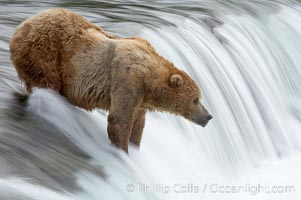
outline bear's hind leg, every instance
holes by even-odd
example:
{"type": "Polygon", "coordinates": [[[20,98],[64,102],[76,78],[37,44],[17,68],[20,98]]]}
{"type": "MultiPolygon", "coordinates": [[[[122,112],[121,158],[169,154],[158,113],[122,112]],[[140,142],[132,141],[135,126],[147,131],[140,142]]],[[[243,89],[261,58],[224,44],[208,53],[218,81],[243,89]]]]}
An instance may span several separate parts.
{"type": "Polygon", "coordinates": [[[130,142],[134,144],[139,148],[141,143],[142,135],[145,123],[145,117],[147,110],[148,109],[139,109],[136,114],[135,117],[133,126],[130,138],[130,142]]]}

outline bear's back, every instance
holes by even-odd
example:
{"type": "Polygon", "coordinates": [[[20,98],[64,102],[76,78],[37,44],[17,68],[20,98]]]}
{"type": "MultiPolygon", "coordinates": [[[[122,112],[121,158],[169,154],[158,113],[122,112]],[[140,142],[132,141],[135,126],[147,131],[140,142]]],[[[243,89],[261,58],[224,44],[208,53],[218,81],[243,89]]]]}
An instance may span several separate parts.
{"type": "Polygon", "coordinates": [[[99,31],[108,37],[114,37],[107,34],[100,28],[91,23],[81,16],[73,12],[63,9],[52,9],[40,13],[29,18],[19,25],[10,43],[11,59],[16,68],[20,79],[25,82],[26,87],[29,92],[33,86],[34,87],[49,88],[58,91],[74,77],[75,70],[70,60],[73,55],[81,48],[84,48],[94,43],[93,38],[87,37],[87,29],[94,29],[99,31]]]}

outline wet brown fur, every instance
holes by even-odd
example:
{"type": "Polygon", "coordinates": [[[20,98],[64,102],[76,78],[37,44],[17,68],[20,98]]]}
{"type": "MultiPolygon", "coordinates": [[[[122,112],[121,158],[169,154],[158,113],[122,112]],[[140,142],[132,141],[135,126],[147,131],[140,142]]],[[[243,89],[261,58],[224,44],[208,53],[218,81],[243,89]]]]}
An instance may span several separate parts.
{"type": "Polygon", "coordinates": [[[201,104],[192,103],[194,99],[201,98],[200,90],[194,81],[183,71],[178,69],[170,62],[158,54],[146,40],[137,37],[127,38],[118,38],[105,32],[99,27],[91,23],[81,16],[73,12],[63,9],[51,9],[31,17],[19,25],[10,43],[11,59],[16,68],[20,79],[24,82],[29,93],[33,87],[47,88],[55,90],[67,98],[71,103],[88,110],[98,108],[109,110],[108,123],[108,133],[112,143],[127,151],[129,140],[139,147],[147,110],[165,111],[182,116],[194,122],[194,117],[199,114],[208,114],[201,104]]]}

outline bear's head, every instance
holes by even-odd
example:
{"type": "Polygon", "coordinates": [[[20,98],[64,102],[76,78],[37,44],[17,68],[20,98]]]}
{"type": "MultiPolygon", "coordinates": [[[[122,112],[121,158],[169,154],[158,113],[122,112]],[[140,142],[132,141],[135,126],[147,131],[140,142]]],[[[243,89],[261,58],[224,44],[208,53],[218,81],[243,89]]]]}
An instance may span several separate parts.
{"type": "Polygon", "coordinates": [[[195,123],[204,127],[212,118],[212,117],[208,112],[201,102],[201,92],[195,81],[193,81],[191,77],[184,72],[176,69],[172,72],[166,75],[164,82],[159,85],[162,85],[154,89],[154,97],[155,109],[172,113],[178,115],[182,116],[187,119],[195,123]]]}

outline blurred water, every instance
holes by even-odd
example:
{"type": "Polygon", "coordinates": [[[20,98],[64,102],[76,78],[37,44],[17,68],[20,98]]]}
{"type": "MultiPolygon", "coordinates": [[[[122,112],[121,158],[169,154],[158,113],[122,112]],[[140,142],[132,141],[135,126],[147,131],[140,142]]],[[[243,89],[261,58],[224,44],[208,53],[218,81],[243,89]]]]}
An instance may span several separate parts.
{"type": "Polygon", "coordinates": [[[285,199],[289,200],[300,199],[301,191],[301,156],[300,152],[301,144],[301,53],[298,49],[301,45],[301,7],[298,1],[245,0],[241,1],[197,1],[193,0],[177,1],[66,1],[0,1],[0,153],[0,199],[165,199],[285,199]],[[202,128],[178,117],[160,113],[148,113],[140,151],[131,146],[129,157],[110,146],[106,131],[106,113],[99,111],[90,113],[72,106],[62,97],[51,91],[36,89],[27,100],[22,85],[18,82],[14,68],[10,64],[8,49],[9,39],[20,22],[35,13],[53,7],[65,7],[81,14],[111,33],[122,37],[136,35],[146,38],[163,55],[192,76],[200,85],[203,95],[203,102],[215,117],[206,128],[202,128]],[[217,185],[222,186],[233,185],[238,187],[243,186],[244,190],[228,192],[216,189],[217,185]],[[247,187],[260,184],[269,187],[278,186],[278,192],[274,192],[258,187],[247,190],[247,187]],[[290,192],[280,190],[281,186],[293,186],[290,192]]]}

